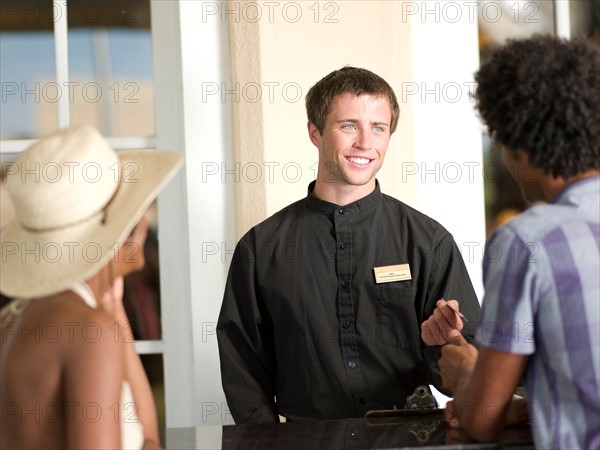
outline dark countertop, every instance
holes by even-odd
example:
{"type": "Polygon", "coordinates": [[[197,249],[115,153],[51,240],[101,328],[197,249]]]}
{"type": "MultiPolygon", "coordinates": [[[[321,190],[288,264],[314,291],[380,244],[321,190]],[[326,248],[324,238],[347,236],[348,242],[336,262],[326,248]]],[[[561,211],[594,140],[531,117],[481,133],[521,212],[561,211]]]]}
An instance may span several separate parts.
{"type": "Polygon", "coordinates": [[[364,419],[354,419],[299,421],[277,424],[210,426],[191,428],[175,428],[166,430],[166,447],[172,449],[250,449],[257,450],[282,449],[299,450],[322,449],[332,450],[339,449],[361,449],[422,448],[483,449],[534,449],[529,427],[512,427],[502,431],[496,443],[477,443],[468,439],[462,431],[449,429],[443,418],[443,409],[437,413],[424,416],[413,415],[401,417],[383,417],[364,419]]]}

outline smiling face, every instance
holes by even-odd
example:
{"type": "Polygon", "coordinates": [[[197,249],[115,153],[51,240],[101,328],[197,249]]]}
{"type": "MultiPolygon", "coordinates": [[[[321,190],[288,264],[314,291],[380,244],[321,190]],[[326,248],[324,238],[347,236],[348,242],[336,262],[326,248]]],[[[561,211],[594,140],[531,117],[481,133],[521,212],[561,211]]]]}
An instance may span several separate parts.
{"type": "Polygon", "coordinates": [[[332,103],[321,135],[314,124],[308,123],[309,136],[319,151],[319,166],[316,185],[313,194],[319,198],[341,205],[350,203],[370,194],[375,189],[375,177],[383,163],[390,139],[391,109],[387,98],[368,95],[357,96],[351,93],[346,93],[336,97],[332,103]]]}

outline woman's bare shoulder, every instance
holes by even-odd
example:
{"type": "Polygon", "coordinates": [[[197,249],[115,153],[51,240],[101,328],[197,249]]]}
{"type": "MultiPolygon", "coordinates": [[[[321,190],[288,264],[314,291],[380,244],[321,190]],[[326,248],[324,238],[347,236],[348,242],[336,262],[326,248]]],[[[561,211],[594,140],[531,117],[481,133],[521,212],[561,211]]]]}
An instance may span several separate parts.
{"type": "Polygon", "coordinates": [[[68,355],[103,349],[116,352],[120,351],[114,344],[119,342],[119,330],[118,323],[105,311],[101,308],[93,308],[89,306],[76,294],[70,291],[54,296],[33,300],[23,313],[10,324],[5,326],[7,335],[6,344],[11,340],[12,345],[20,347],[22,352],[24,346],[31,352],[44,352],[49,355],[61,356],[62,361],[68,359],[68,355]]]}
{"type": "Polygon", "coordinates": [[[94,327],[95,323],[99,326],[110,325],[114,320],[105,310],[99,307],[91,307],[86,304],[82,298],[71,291],[43,299],[36,300],[34,307],[29,310],[32,318],[41,323],[61,324],[65,328],[80,326],[94,327]]]}

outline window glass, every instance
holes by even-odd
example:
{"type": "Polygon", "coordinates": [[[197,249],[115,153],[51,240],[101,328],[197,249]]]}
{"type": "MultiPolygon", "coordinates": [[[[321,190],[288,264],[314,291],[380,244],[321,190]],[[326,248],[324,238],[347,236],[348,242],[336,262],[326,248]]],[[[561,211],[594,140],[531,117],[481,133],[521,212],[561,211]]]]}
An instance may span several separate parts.
{"type": "Polygon", "coordinates": [[[0,75],[2,98],[0,105],[0,139],[30,139],[39,137],[43,134],[42,130],[53,131],[57,129],[56,114],[56,103],[60,93],[60,88],[56,83],[53,33],[49,31],[40,31],[32,29],[35,24],[35,16],[24,15],[19,23],[22,28],[5,29],[3,24],[0,34],[0,75]],[[42,109],[52,112],[52,119],[41,113],[42,109]]]}

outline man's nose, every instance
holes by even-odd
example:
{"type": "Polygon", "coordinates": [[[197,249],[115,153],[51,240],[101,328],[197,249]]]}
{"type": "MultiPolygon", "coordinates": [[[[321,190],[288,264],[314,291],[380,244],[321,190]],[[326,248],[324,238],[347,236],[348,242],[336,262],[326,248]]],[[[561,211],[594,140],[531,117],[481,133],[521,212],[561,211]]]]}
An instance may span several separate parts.
{"type": "Polygon", "coordinates": [[[371,147],[371,138],[370,133],[369,133],[365,131],[359,131],[356,136],[355,143],[354,141],[353,147],[357,149],[364,150],[369,150],[371,147]]]}

